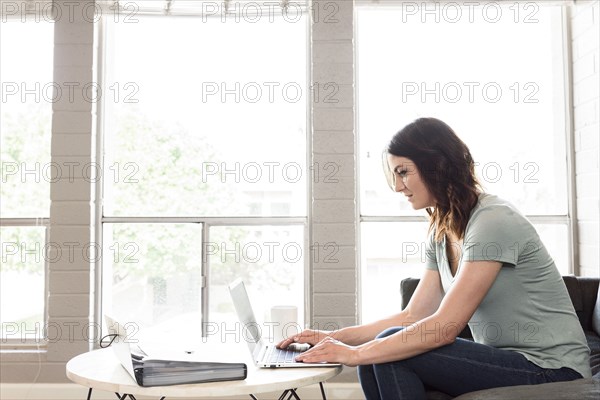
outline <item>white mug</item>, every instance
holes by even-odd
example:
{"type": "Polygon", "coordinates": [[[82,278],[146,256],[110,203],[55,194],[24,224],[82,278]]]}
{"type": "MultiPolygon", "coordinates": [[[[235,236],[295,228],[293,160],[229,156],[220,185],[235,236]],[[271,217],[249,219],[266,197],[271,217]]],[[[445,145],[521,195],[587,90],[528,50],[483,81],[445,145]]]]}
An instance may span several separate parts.
{"type": "Polygon", "coordinates": [[[298,314],[298,310],[296,306],[282,305],[278,305],[271,308],[271,320],[273,328],[273,342],[277,343],[286,338],[300,332],[300,328],[297,322],[298,314]]]}

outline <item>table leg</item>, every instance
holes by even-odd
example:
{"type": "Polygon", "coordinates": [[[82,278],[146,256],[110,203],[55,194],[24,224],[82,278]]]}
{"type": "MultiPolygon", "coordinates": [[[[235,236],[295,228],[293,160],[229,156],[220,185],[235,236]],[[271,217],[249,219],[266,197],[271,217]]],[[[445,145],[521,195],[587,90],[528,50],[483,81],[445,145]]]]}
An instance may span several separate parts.
{"type": "MultiPolygon", "coordinates": [[[[115,392],[116,397],[120,400],[125,400],[128,396],[130,400],[137,400],[134,396],[130,394],[126,394],[120,395],[119,393],[115,392]]],[[[94,388],[89,388],[87,398],[87,400],[91,400],[91,396],[93,389],[94,388]]],[[[159,399],[161,400],[165,400],[167,396],[163,396],[159,399]]],[[[253,397],[256,400],[258,400],[257,399],[253,397]]]]}
{"type": "Polygon", "coordinates": [[[290,389],[290,397],[289,395],[288,400],[291,400],[293,396],[296,400],[301,400],[297,394],[295,390],[297,389],[290,389]]]}
{"type": "MultiPolygon", "coordinates": [[[[296,394],[296,389],[286,389],[280,396],[278,399],[279,400],[291,400],[292,398],[296,400],[301,400],[297,393],[296,394]],[[288,395],[287,399],[286,398],[288,395]]],[[[323,382],[319,382],[320,389],[322,397],[323,400],[327,400],[324,388],[323,382]]],[[[255,395],[251,394],[249,394],[250,398],[253,400],[258,400],[258,399],[255,395]]],[[[164,397],[160,399],[162,400],[165,398],[164,397]]]]}
{"type": "Polygon", "coordinates": [[[324,389],[323,382],[319,382],[320,390],[321,390],[322,398],[323,400],[327,400],[326,397],[324,389]]]}

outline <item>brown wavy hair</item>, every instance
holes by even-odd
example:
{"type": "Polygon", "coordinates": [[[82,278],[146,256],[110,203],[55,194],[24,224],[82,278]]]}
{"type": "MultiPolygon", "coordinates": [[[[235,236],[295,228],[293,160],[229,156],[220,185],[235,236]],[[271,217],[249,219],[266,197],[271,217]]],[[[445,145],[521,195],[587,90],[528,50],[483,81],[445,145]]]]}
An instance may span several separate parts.
{"type": "Polygon", "coordinates": [[[476,177],[474,169],[474,161],[467,146],[445,122],[434,118],[419,118],[395,134],[389,143],[386,150],[390,154],[410,159],[416,166],[419,171],[425,185],[435,200],[435,206],[425,209],[431,218],[429,230],[435,229],[435,241],[440,242],[446,233],[450,233],[459,239],[463,239],[471,211],[477,203],[479,195],[482,191],[481,186],[476,177]]]}

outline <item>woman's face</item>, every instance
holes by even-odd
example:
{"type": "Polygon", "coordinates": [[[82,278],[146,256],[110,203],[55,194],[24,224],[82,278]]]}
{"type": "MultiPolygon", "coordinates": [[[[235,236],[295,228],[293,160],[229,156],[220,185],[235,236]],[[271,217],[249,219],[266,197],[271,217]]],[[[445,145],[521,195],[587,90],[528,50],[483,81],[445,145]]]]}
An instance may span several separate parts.
{"type": "Polygon", "coordinates": [[[389,167],[395,179],[394,185],[393,189],[397,192],[404,194],[415,210],[422,209],[428,207],[434,207],[435,203],[433,195],[429,191],[424,183],[416,166],[410,159],[389,154],[388,153],[387,158],[389,167]]]}

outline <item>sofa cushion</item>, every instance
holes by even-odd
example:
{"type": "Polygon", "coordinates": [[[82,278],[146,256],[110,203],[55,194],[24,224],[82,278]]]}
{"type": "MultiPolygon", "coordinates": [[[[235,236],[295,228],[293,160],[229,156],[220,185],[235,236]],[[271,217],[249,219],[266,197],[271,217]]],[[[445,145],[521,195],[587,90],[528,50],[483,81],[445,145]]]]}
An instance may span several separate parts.
{"type": "Polygon", "coordinates": [[[429,400],[451,400],[454,398],[453,397],[445,393],[434,390],[426,390],[426,399],[429,400]]]}
{"type": "Polygon", "coordinates": [[[574,381],[549,383],[538,385],[522,385],[518,386],[502,387],[467,393],[457,397],[453,400],[530,400],[534,399],[571,400],[575,399],[580,400],[597,400],[600,389],[600,381],[596,381],[591,379],[579,379],[574,381]]]}
{"type": "Polygon", "coordinates": [[[584,308],[582,296],[582,290],[578,278],[571,275],[567,275],[562,277],[564,282],[576,313],[582,312],[584,308]]]}
{"type": "Polygon", "coordinates": [[[581,290],[580,295],[582,300],[583,306],[582,312],[578,314],[582,326],[585,332],[594,330],[593,326],[593,315],[597,301],[599,288],[599,278],[581,277],[578,279],[581,290]]]}
{"type": "Polygon", "coordinates": [[[590,349],[590,366],[592,371],[592,375],[600,379],[600,337],[595,332],[591,331],[586,331],[585,334],[588,346],[590,349]]]}
{"type": "Polygon", "coordinates": [[[598,278],[568,276],[563,276],[564,282],[576,313],[585,332],[586,330],[592,330],[592,316],[597,297],[598,297],[599,283],[598,278]]]}
{"type": "Polygon", "coordinates": [[[595,306],[592,317],[592,326],[596,334],[600,335],[600,287],[599,285],[595,306]]]}

